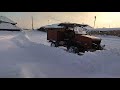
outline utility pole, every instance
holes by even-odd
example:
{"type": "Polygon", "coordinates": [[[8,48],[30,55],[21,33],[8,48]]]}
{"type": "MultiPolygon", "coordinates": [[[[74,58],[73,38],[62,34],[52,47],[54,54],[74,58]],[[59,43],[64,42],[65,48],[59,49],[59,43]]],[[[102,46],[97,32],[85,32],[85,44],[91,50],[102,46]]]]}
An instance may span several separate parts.
{"type": "Polygon", "coordinates": [[[48,20],[48,24],[49,26],[49,21],[51,20],[48,20]]]}
{"type": "Polygon", "coordinates": [[[33,15],[32,18],[32,30],[34,30],[33,25],[33,15]]]}
{"type": "Polygon", "coordinates": [[[95,28],[96,16],[93,18],[95,18],[94,23],[94,28],[95,28]]]}

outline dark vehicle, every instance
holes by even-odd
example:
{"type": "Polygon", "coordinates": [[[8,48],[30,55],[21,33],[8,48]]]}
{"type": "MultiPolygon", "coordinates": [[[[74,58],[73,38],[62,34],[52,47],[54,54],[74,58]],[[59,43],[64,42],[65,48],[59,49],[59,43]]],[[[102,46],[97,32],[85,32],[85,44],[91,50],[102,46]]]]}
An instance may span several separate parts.
{"type": "Polygon", "coordinates": [[[93,36],[87,35],[84,30],[79,30],[83,28],[80,28],[85,26],[86,25],[78,24],[79,25],[73,24],[69,24],[63,23],[65,24],[61,23],[63,24],[59,24],[58,27],[47,28],[47,41],[48,39],[50,43],[51,41],[51,46],[53,47],[57,47],[62,46],[66,47],[69,52],[80,53],[78,52],[92,51],[97,50],[101,50],[104,48],[100,45],[101,43],[101,39],[97,37],[93,36]]]}

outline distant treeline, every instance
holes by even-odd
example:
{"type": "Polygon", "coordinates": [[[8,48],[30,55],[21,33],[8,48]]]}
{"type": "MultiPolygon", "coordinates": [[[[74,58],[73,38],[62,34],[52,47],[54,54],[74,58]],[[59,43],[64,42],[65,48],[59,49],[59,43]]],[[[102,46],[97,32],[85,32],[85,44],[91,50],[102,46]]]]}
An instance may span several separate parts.
{"type": "Polygon", "coordinates": [[[116,36],[120,37],[120,30],[112,30],[108,31],[110,30],[106,31],[99,31],[95,30],[97,31],[90,31],[89,34],[94,35],[94,34],[99,35],[107,35],[116,36]]]}

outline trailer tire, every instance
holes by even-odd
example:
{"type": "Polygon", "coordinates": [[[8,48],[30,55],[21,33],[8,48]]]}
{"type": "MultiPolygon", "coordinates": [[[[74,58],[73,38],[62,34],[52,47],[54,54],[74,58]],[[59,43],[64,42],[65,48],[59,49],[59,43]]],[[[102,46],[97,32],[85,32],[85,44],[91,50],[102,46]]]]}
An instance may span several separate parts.
{"type": "Polygon", "coordinates": [[[79,51],[78,47],[74,47],[74,53],[79,53],[79,51]]]}
{"type": "Polygon", "coordinates": [[[69,51],[67,52],[74,53],[79,53],[79,49],[78,48],[74,46],[70,46],[67,50],[69,51]]]}
{"type": "Polygon", "coordinates": [[[58,43],[56,42],[51,42],[51,47],[58,47],[58,43]]]}
{"type": "Polygon", "coordinates": [[[74,53],[75,51],[74,50],[74,46],[70,46],[68,49],[69,54],[70,53],[74,53]]]}

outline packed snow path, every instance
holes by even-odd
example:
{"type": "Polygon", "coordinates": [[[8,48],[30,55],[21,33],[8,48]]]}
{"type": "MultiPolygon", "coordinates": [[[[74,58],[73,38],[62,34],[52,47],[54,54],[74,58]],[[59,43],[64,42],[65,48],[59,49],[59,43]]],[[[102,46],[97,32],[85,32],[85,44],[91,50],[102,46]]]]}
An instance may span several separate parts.
{"type": "Polygon", "coordinates": [[[55,77],[62,78],[67,78],[72,77],[70,78],[85,77],[93,77],[91,78],[98,77],[120,77],[120,50],[120,38],[107,36],[98,36],[103,39],[101,43],[106,45],[106,50],[102,51],[90,52],[86,52],[83,56],[79,56],[75,54],[69,53],[64,50],[60,48],[56,48],[48,46],[51,44],[46,41],[46,33],[37,31],[27,32],[5,32],[1,31],[0,34],[0,77],[3,78],[3,77],[8,78],[40,78],[57,78],[55,77]]]}

